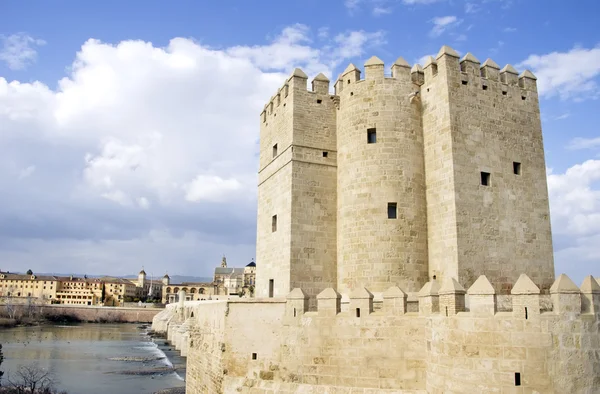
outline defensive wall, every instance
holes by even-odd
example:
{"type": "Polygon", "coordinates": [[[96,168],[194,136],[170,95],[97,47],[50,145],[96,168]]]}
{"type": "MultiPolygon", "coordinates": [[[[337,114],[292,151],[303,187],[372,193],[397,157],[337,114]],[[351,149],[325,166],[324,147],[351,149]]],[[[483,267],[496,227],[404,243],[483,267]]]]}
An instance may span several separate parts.
{"type": "Polygon", "coordinates": [[[317,311],[308,311],[308,296],[296,288],[285,298],[190,302],[170,305],[153,320],[153,329],[167,332],[169,339],[187,355],[187,393],[364,393],[596,393],[600,388],[600,284],[589,275],[578,288],[566,275],[560,275],[551,288],[547,311],[542,311],[540,290],[527,275],[522,274],[514,285],[508,298],[510,306],[498,304],[495,289],[485,276],[480,276],[467,291],[454,279],[448,277],[443,283],[433,280],[424,285],[412,303],[400,287],[388,288],[379,306],[374,305],[372,293],[363,288],[351,293],[347,303],[342,303],[341,295],[330,287],[317,296],[317,311]],[[410,304],[416,305],[419,312],[409,312],[410,304]]]}
{"type": "MultiPolygon", "coordinates": [[[[10,306],[15,309],[16,316],[26,316],[31,312],[36,315],[52,319],[62,317],[88,322],[112,322],[135,323],[151,323],[156,315],[164,309],[156,308],[139,308],[92,306],[60,305],[33,305],[31,306],[18,304],[10,306]]],[[[5,309],[6,305],[0,304],[0,309],[5,309]]]]}

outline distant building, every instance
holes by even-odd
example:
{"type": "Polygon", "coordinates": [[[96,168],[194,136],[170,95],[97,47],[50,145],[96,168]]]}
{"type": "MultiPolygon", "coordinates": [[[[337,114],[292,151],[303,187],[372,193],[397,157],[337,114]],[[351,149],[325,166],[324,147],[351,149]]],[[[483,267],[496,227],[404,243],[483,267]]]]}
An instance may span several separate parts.
{"type": "Polygon", "coordinates": [[[224,255],[220,267],[216,267],[214,273],[214,278],[213,280],[217,288],[217,295],[238,295],[243,291],[244,283],[244,275],[245,271],[244,268],[233,268],[227,267],[226,257],[224,255]]]}
{"type": "Polygon", "coordinates": [[[159,300],[162,298],[163,290],[163,281],[155,281],[151,279],[149,281],[147,278],[147,274],[143,268],[138,275],[138,279],[128,279],[136,285],[136,292],[135,297],[142,300],[159,300]]]}
{"type": "Polygon", "coordinates": [[[109,277],[97,278],[79,277],[43,276],[20,274],[15,274],[7,272],[0,272],[0,299],[5,302],[9,299],[13,302],[18,303],[36,302],[44,304],[62,304],[91,306],[95,305],[116,306],[122,306],[126,297],[134,297],[136,293],[136,285],[130,281],[125,279],[109,277]]]}

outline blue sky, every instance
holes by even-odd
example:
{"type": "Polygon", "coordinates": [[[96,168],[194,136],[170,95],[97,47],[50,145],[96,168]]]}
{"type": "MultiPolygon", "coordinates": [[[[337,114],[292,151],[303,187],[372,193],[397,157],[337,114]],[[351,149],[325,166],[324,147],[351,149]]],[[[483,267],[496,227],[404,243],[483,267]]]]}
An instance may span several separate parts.
{"type": "Polygon", "coordinates": [[[538,76],[551,201],[556,268],[580,282],[585,274],[600,275],[600,142],[599,121],[600,29],[597,25],[600,3],[591,0],[578,2],[509,0],[374,0],[310,1],[297,2],[267,1],[174,2],[142,1],[75,2],[9,1],[0,2],[0,186],[4,196],[0,211],[0,269],[127,274],[144,266],[158,276],[165,272],[207,276],[225,253],[232,265],[244,265],[254,257],[258,116],[264,104],[294,67],[301,67],[312,77],[321,71],[332,78],[352,62],[360,66],[373,54],[390,64],[400,55],[412,64],[446,44],[463,54],[470,52],[483,62],[488,56],[502,66],[510,62],[520,71],[529,68],[538,76]]]}

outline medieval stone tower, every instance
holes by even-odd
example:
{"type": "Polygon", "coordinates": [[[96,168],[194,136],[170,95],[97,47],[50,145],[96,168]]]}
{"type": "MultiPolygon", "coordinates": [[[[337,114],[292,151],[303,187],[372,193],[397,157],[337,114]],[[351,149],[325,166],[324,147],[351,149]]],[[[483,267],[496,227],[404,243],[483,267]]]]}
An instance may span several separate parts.
{"type": "Polygon", "coordinates": [[[527,274],[545,292],[555,281],[544,154],[536,80],[529,70],[519,75],[510,64],[501,69],[491,58],[481,64],[471,53],[460,59],[454,50],[444,45],[436,57],[412,68],[400,57],[391,67],[391,75],[386,75],[383,61],[374,56],[366,62],[364,80],[355,65],[349,65],[335,83],[335,94],[330,94],[329,80],[321,73],[312,82],[312,90],[307,90],[307,75],[297,68],[261,113],[260,155],[258,201],[256,296],[261,297],[285,297],[293,288],[302,288],[312,299],[325,288],[332,287],[345,295],[364,286],[378,295],[394,284],[410,293],[417,292],[428,280],[452,277],[468,288],[481,274],[487,276],[499,294],[508,293],[521,273],[527,274]]]}

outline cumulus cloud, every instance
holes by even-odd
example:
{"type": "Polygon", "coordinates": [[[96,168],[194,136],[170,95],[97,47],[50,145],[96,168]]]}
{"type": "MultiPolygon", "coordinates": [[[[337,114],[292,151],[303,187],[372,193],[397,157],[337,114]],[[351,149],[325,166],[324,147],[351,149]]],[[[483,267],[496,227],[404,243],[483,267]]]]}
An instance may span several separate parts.
{"type": "Polygon", "coordinates": [[[313,33],[304,24],[284,28],[273,40],[263,45],[230,47],[217,50],[183,38],[172,39],[166,47],[156,47],[147,42],[132,40],[111,44],[92,39],[85,42],[75,56],[69,75],[58,81],[56,89],[40,82],[24,83],[0,78],[0,123],[3,127],[0,148],[0,187],[3,191],[3,202],[0,206],[0,261],[4,261],[2,269],[16,270],[26,265],[34,270],[120,274],[136,272],[142,264],[156,273],[165,271],[208,275],[225,252],[234,265],[254,258],[259,112],[294,67],[302,67],[310,76],[320,72],[331,73],[336,64],[344,58],[362,54],[365,49],[382,40],[382,33],[361,31],[333,34],[317,47],[312,40],[313,33]]]}
{"type": "Polygon", "coordinates": [[[540,95],[548,98],[557,96],[563,99],[572,99],[576,101],[599,97],[600,91],[598,84],[598,77],[600,73],[600,45],[592,48],[575,47],[567,52],[553,52],[541,55],[531,55],[516,66],[522,68],[530,68],[538,78],[538,87],[540,95]]]}
{"type": "Polygon", "coordinates": [[[23,69],[36,61],[37,57],[36,47],[47,44],[44,40],[34,38],[24,33],[16,33],[18,34],[6,35],[0,35],[1,48],[0,49],[0,61],[5,62],[10,69],[15,70],[23,69]]]}
{"type": "Polygon", "coordinates": [[[454,16],[444,16],[442,17],[436,17],[431,20],[431,22],[434,25],[429,33],[431,37],[437,37],[441,35],[446,31],[450,29],[454,28],[459,25],[463,21],[454,16]]]}
{"type": "Polygon", "coordinates": [[[598,272],[588,272],[591,266],[585,263],[597,262],[600,257],[600,249],[599,245],[600,237],[600,160],[588,160],[582,163],[572,166],[563,173],[556,174],[549,170],[548,179],[548,186],[551,206],[552,229],[554,234],[556,255],[555,254],[557,272],[573,272],[580,279],[587,274],[598,274],[598,272]],[[573,267],[573,262],[579,262],[580,266],[573,267]]]}

